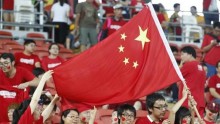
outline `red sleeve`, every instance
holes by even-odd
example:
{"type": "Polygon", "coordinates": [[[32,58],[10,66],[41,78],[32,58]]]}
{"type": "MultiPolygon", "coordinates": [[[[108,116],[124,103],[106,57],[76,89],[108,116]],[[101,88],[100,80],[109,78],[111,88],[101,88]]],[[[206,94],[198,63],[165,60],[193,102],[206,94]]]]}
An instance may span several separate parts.
{"type": "Polygon", "coordinates": [[[41,62],[41,60],[40,59],[36,54],[35,56],[34,60],[35,58],[35,63],[38,62],[42,63],[41,62]]]}
{"type": "Polygon", "coordinates": [[[30,106],[28,106],[28,107],[25,111],[21,117],[18,122],[18,124],[29,124],[34,122],[34,117],[32,116],[30,106]]]}
{"type": "Polygon", "coordinates": [[[43,124],[43,116],[41,115],[39,120],[36,121],[35,124],[43,124]]]}
{"type": "Polygon", "coordinates": [[[181,72],[184,78],[188,73],[189,71],[188,70],[189,68],[188,63],[185,63],[181,69],[181,72]]]}
{"type": "Polygon", "coordinates": [[[210,36],[206,35],[205,35],[203,39],[203,42],[201,48],[205,48],[204,47],[209,45],[211,41],[211,40],[210,36]]]}
{"type": "Polygon", "coordinates": [[[215,75],[213,76],[209,79],[208,86],[210,88],[216,88],[216,84],[215,75]]]}

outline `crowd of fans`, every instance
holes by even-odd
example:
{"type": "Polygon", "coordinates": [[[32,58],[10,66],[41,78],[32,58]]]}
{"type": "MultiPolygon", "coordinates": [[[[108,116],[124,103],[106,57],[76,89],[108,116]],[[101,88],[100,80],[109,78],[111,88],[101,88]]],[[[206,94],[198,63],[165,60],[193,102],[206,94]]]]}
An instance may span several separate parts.
{"type": "MultiPolygon", "coordinates": [[[[70,6],[66,0],[56,0],[52,6],[51,13],[52,24],[58,25],[55,31],[55,43],[51,43],[48,49],[49,55],[40,59],[37,55],[33,54],[37,43],[33,40],[25,39],[24,44],[24,51],[13,54],[11,53],[2,53],[0,56],[0,88],[4,87],[10,89],[10,91],[26,93],[29,95],[21,97],[21,101],[7,101],[8,95],[14,95],[10,92],[5,93],[0,92],[3,107],[1,113],[0,124],[32,124],[30,123],[49,124],[59,123],[64,124],[90,124],[99,123],[99,119],[96,118],[97,114],[100,109],[112,110],[111,124],[149,124],[153,123],[174,124],[187,124],[198,123],[217,124],[220,119],[220,28],[219,15],[215,0],[204,0],[204,17],[197,14],[196,6],[189,8],[192,14],[197,20],[199,25],[206,29],[202,43],[201,49],[203,53],[203,57],[199,62],[197,59],[197,53],[196,49],[189,45],[180,49],[172,49],[174,54],[179,54],[179,58],[176,58],[185,81],[186,82],[174,82],[173,94],[177,93],[173,101],[173,106],[169,108],[163,95],[155,92],[143,98],[116,104],[102,105],[94,107],[82,104],[77,107],[73,105],[66,106],[62,105],[62,99],[56,94],[56,90],[52,79],[53,69],[57,66],[61,65],[65,60],[59,56],[60,44],[64,45],[67,49],[72,49],[80,46],[81,52],[95,45],[122,27],[127,22],[126,19],[129,19],[136,15],[145,5],[144,1],[140,0],[123,1],[105,0],[101,3],[93,0],[87,0],[76,5],[76,16],[74,20],[70,20],[70,6]],[[104,14],[105,20],[102,25],[98,15],[98,8],[103,4],[104,6],[104,14]],[[139,110],[144,110],[147,114],[141,117],[137,114],[139,110]],[[211,26],[211,30],[207,31],[211,26]],[[207,98],[205,94],[209,94],[207,98]]],[[[182,33],[180,24],[181,18],[178,13],[180,10],[180,4],[176,3],[174,6],[174,13],[169,19],[162,4],[155,4],[154,7],[164,33],[171,33],[177,35],[175,41],[182,41],[181,36],[182,33]]],[[[4,13],[4,21],[14,21],[11,17],[11,13],[4,13]]],[[[5,0],[3,10],[12,10],[8,5],[5,0]]]]}

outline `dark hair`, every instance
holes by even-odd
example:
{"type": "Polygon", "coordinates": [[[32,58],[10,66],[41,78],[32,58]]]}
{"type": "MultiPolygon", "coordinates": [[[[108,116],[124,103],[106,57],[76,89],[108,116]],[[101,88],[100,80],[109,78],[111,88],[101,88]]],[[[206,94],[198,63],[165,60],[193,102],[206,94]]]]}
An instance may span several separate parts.
{"type": "Polygon", "coordinates": [[[35,68],[34,69],[32,72],[37,78],[38,76],[45,73],[45,70],[39,67],[35,68]]]}
{"type": "Polygon", "coordinates": [[[172,52],[178,52],[178,48],[174,46],[170,46],[172,52]]]}
{"type": "Polygon", "coordinates": [[[153,4],[154,10],[157,12],[161,11],[160,10],[160,6],[157,4],[153,4]]]}
{"type": "Polygon", "coordinates": [[[32,43],[36,44],[36,42],[34,40],[30,39],[24,39],[24,46],[29,44],[32,43]]]}
{"type": "Polygon", "coordinates": [[[149,110],[153,108],[155,103],[157,100],[161,100],[165,101],[165,99],[161,94],[157,93],[153,93],[149,95],[148,95],[146,99],[146,107],[149,114],[153,113],[149,110]]]}
{"type": "Polygon", "coordinates": [[[196,10],[198,9],[194,6],[191,6],[191,8],[195,9],[196,10]]]}
{"type": "Polygon", "coordinates": [[[48,48],[49,51],[52,47],[54,45],[58,46],[58,49],[60,49],[60,46],[56,43],[51,43],[49,47],[48,48]]]}
{"type": "Polygon", "coordinates": [[[220,59],[216,64],[216,67],[217,69],[220,62],[220,59]]]}
{"type": "Polygon", "coordinates": [[[175,3],[173,7],[176,8],[181,5],[179,3],[175,3]]]}
{"type": "Polygon", "coordinates": [[[180,124],[180,122],[183,118],[187,116],[191,116],[191,114],[188,108],[184,107],[180,107],[178,111],[176,112],[175,119],[175,124],[180,124]]]}
{"type": "Polygon", "coordinates": [[[69,111],[73,111],[77,112],[78,116],[79,115],[79,111],[76,109],[68,109],[64,111],[63,110],[61,117],[61,123],[59,124],[64,124],[64,122],[62,118],[64,116],[66,119],[67,115],[71,112],[69,111]]]}
{"type": "Polygon", "coordinates": [[[12,63],[15,59],[14,55],[11,53],[2,53],[0,56],[0,58],[6,59],[9,58],[12,63]]]}
{"type": "Polygon", "coordinates": [[[120,105],[117,109],[117,116],[120,117],[121,117],[124,111],[128,110],[132,112],[133,114],[134,112],[134,117],[136,117],[136,112],[135,108],[131,105],[127,104],[122,104],[124,105],[120,105]]]}
{"type": "Polygon", "coordinates": [[[40,97],[40,101],[39,99],[38,104],[48,105],[51,101],[51,100],[46,94],[42,94],[40,97]]]}
{"type": "Polygon", "coordinates": [[[218,27],[219,29],[220,27],[220,22],[214,22],[213,27],[214,28],[218,27]]]}
{"type": "Polygon", "coordinates": [[[195,59],[196,57],[196,52],[194,48],[190,46],[186,46],[182,48],[181,51],[181,52],[191,54],[195,59]]]}
{"type": "Polygon", "coordinates": [[[30,103],[31,99],[26,99],[28,100],[24,100],[16,110],[15,108],[13,115],[13,119],[12,124],[17,124],[20,119],[20,118],[26,110],[28,107],[30,103]]]}

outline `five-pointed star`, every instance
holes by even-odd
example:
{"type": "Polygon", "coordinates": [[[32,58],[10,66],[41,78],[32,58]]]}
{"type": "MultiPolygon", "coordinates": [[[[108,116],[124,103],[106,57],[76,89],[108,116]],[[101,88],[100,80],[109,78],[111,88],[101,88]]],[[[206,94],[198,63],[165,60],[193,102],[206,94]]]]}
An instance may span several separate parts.
{"type": "Polygon", "coordinates": [[[125,58],[123,62],[125,63],[125,65],[129,63],[129,58],[125,58]]]}
{"type": "Polygon", "coordinates": [[[119,52],[124,52],[124,47],[121,45],[119,48],[118,46],[119,52]]]}
{"type": "Polygon", "coordinates": [[[138,65],[137,61],[133,62],[133,67],[136,69],[138,65]]]}
{"type": "Polygon", "coordinates": [[[148,29],[147,29],[143,31],[139,25],[139,30],[140,34],[139,35],[135,40],[140,41],[142,44],[142,49],[144,49],[144,46],[146,42],[150,42],[150,41],[147,37],[147,33],[148,29]]]}
{"type": "Polygon", "coordinates": [[[121,39],[125,40],[125,38],[127,37],[124,32],[122,35],[121,33],[121,39]]]}

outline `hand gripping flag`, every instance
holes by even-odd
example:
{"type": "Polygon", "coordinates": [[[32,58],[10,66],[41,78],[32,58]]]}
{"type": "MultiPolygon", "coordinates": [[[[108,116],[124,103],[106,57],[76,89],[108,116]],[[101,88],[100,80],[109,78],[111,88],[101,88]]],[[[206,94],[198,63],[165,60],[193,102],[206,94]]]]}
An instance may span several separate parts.
{"type": "Polygon", "coordinates": [[[171,51],[168,43],[161,28],[158,20],[151,4],[147,5],[139,14],[134,17],[125,25],[120,29],[97,45],[66,62],[59,67],[55,68],[53,76],[55,83],[56,89],[59,95],[73,101],[86,103],[92,105],[98,105],[110,103],[117,103],[139,98],[146,95],[166,87],[175,82],[179,81],[182,77],[171,51]]]}

